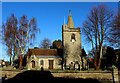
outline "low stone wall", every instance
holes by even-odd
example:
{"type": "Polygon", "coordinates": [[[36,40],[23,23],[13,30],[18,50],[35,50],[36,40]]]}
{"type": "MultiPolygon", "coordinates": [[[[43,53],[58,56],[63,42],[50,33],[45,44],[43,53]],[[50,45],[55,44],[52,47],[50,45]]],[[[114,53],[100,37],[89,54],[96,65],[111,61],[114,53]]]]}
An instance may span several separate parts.
{"type": "Polygon", "coordinates": [[[119,81],[119,83],[120,83],[120,70],[118,73],[119,81]]]}
{"type": "Polygon", "coordinates": [[[90,79],[104,80],[108,80],[112,81],[112,73],[107,71],[84,71],[70,72],[64,72],[60,71],[58,72],[51,72],[54,77],[59,77],[72,78],[77,78],[90,79]]]}
{"type": "Polygon", "coordinates": [[[19,73],[22,73],[22,71],[10,70],[3,70],[2,73],[2,77],[4,77],[11,78],[15,76],[19,73]],[[6,76],[5,77],[5,75],[6,75],[6,76]]]}
{"type": "MultiPolygon", "coordinates": [[[[108,83],[110,82],[113,83],[112,73],[109,71],[50,71],[54,78],[55,77],[70,78],[76,78],[89,79],[93,79],[107,81],[105,80],[110,81],[108,83]]],[[[11,71],[5,70],[7,71],[3,70],[2,73],[2,77],[5,77],[6,74],[7,78],[11,78],[18,74],[18,73],[22,73],[24,71],[11,71]]]]}

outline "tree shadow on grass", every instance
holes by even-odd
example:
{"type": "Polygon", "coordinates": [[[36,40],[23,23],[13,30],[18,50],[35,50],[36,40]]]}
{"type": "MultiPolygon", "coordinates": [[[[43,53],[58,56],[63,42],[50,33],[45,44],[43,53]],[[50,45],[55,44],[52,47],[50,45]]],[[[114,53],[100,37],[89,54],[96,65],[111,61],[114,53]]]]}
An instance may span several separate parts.
{"type": "Polygon", "coordinates": [[[54,83],[59,83],[57,82],[62,83],[66,83],[64,82],[69,83],[70,82],[71,83],[71,82],[75,83],[79,82],[80,83],[88,83],[86,82],[91,83],[101,83],[97,80],[93,79],[89,79],[75,78],[65,78],[57,77],[53,77],[50,71],[25,71],[23,72],[18,74],[14,77],[7,80],[3,80],[3,82],[1,83],[39,83],[37,82],[41,83],[45,82],[43,83],[49,83],[47,82],[51,83],[49,82],[54,83]]]}

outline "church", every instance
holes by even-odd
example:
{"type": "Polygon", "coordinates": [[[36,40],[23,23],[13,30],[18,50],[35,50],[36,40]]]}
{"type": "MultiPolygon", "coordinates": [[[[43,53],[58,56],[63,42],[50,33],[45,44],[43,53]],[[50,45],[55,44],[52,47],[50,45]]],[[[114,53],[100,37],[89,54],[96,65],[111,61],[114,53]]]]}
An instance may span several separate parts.
{"type": "Polygon", "coordinates": [[[87,60],[86,56],[87,56],[84,50],[85,49],[81,49],[81,34],[80,27],[75,28],[71,13],[71,11],[69,11],[68,21],[67,25],[62,25],[62,49],[42,49],[36,48],[32,49],[28,49],[27,56],[27,66],[28,70],[33,69],[80,69],[78,70],[85,68],[83,69],[87,69],[87,60]]]}

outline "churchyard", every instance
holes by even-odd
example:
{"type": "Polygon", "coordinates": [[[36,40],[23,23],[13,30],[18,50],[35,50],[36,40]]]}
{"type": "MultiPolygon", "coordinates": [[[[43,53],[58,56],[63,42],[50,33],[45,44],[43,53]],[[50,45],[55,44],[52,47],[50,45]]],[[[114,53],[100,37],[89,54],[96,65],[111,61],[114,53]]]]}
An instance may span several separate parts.
{"type": "MultiPolygon", "coordinates": [[[[84,83],[84,82],[91,83],[120,83],[120,47],[119,49],[120,43],[120,31],[119,20],[120,14],[117,10],[118,13],[113,12],[115,10],[104,4],[100,3],[96,5],[92,5],[88,3],[78,3],[71,3],[73,4],[68,3],[63,6],[67,6],[71,5],[68,13],[68,7],[64,12],[63,9],[59,9],[63,3],[52,3],[49,10],[49,6],[42,7],[42,3],[32,5],[28,2],[29,9],[24,10],[20,11],[21,10],[14,12],[10,11],[14,13],[10,15],[9,7],[12,9],[17,8],[15,7],[12,8],[13,4],[16,6],[22,6],[20,8],[24,7],[23,9],[27,8],[26,4],[16,3],[12,3],[5,12],[3,13],[4,17],[1,32],[2,42],[6,47],[3,52],[7,53],[5,57],[10,59],[8,61],[0,60],[0,82],[2,77],[2,83],[46,83],[50,82],[55,83],[61,82],[62,83],[70,83],[68,82],[77,83],[77,82],[84,83]],[[17,12],[22,12],[23,16],[19,15],[15,16],[17,12]],[[65,19],[65,16],[69,17],[66,24],[65,19]],[[77,21],[78,17],[84,22],[77,21]],[[64,24],[61,24],[61,20],[64,20],[64,24]],[[37,10],[37,12],[33,13],[33,10],[37,10]],[[89,11],[87,16],[85,11],[89,11]],[[24,15],[24,12],[29,13],[26,15],[24,15]],[[57,9],[51,9],[52,6],[57,9]],[[37,8],[32,9],[35,5],[37,8]],[[25,11],[30,9],[31,12],[25,11]],[[48,9],[41,9],[46,7],[48,9]],[[87,6],[91,6],[91,9],[87,6]],[[85,19],[83,21],[82,16],[85,19]],[[80,6],[84,4],[83,7],[80,6]],[[88,8],[90,9],[85,9],[83,8],[88,8]],[[29,18],[29,14],[30,16],[32,18],[29,18]],[[57,27],[60,25],[62,27],[57,27]],[[74,4],[74,7],[71,6],[74,4]],[[78,23],[81,22],[81,25],[78,23]],[[74,22],[76,22],[75,24],[74,26],[74,22]],[[72,13],[71,11],[72,8],[72,13]]],[[[7,8],[7,5],[2,7],[7,8]]]]}
{"type": "MultiPolygon", "coordinates": [[[[120,77],[119,73],[120,75],[120,72],[116,69],[118,68],[114,68],[110,70],[106,70],[102,71],[103,70],[95,71],[94,68],[92,68],[88,70],[80,70],[82,71],[76,70],[71,70],[65,69],[67,70],[58,69],[54,69],[42,70],[38,70],[34,69],[28,70],[25,68],[23,70],[11,69],[10,67],[6,69],[1,70],[3,71],[2,72],[3,83],[13,82],[14,83],[18,80],[19,81],[18,77],[19,79],[20,77],[21,81],[27,80],[25,81],[30,81],[27,79],[31,78],[31,81],[36,81],[34,80],[40,81],[42,79],[42,81],[44,81],[43,79],[47,79],[49,81],[55,80],[52,82],[56,82],[56,79],[61,80],[62,78],[62,81],[75,81],[80,80],[82,82],[87,82],[89,81],[95,83],[118,83],[120,77]],[[48,79],[48,78],[50,77],[51,79],[48,79]]],[[[47,82],[46,80],[45,82],[47,82]]]]}

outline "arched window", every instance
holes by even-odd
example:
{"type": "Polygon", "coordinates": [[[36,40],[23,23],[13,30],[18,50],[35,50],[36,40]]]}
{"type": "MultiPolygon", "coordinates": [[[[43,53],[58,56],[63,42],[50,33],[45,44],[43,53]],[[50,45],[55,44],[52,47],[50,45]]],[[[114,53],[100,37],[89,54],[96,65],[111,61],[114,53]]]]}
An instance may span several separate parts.
{"type": "Polygon", "coordinates": [[[74,32],[71,36],[71,41],[74,43],[76,41],[74,32]]]}
{"type": "Polygon", "coordinates": [[[40,62],[40,65],[44,65],[44,61],[42,59],[40,62]]]}
{"type": "Polygon", "coordinates": [[[75,35],[74,32],[71,36],[71,39],[75,39],[75,35]]]}

